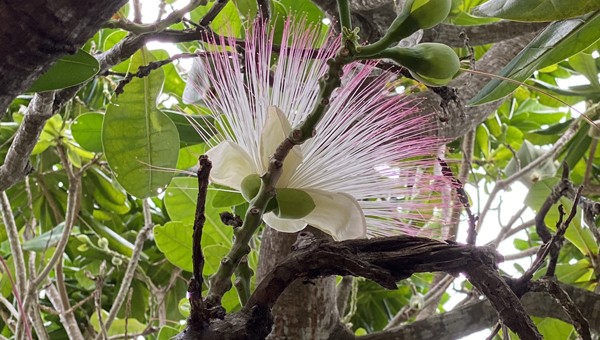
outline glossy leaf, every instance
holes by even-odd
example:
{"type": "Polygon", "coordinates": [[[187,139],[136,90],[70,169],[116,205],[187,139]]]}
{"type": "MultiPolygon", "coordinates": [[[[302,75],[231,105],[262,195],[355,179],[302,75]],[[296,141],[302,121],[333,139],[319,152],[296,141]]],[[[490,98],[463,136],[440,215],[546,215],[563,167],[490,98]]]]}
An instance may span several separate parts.
{"type": "Polygon", "coordinates": [[[164,112],[173,122],[177,128],[179,135],[181,144],[188,146],[202,143],[207,141],[203,137],[211,138],[215,133],[214,127],[212,128],[214,119],[210,116],[190,115],[170,110],[164,110],[164,112]],[[196,129],[201,130],[203,135],[202,137],[196,129]]]}
{"type": "Polygon", "coordinates": [[[27,92],[41,92],[60,89],[75,86],[88,80],[97,74],[99,70],[99,63],[93,56],[82,50],[78,50],[75,54],[66,56],[60,59],[46,72],[40,76],[28,90],[27,92]]]}
{"type": "MultiPolygon", "coordinates": [[[[214,273],[217,269],[221,259],[227,252],[230,247],[233,234],[232,228],[224,225],[220,220],[219,214],[220,210],[214,209],[212,203],[214,199],[215,190],[209,190],[207,196],[205,211],[206,221],[203,230],[202,242],[205,258],[205,273],[214,273]]],[[[181,222],[185,231],[180,231],[185,235],[191,235],[195,211],[198,192],[196,178],[176,177],[171,183],[165,192],[164,203],[171,220],[181,222]]],[[[190,255],[188,269],[191,264],[191,257],[190,255]]],[[[191,240],[189,250],[191,255],[191,240]]]]}
{"type": "Polygon", "coordinates": [[[593,88],[600,92],[600,82],[598,78],[599,71],[594,58],[590,53],[581,52],[569,58],[569,64],[579,73],[585,76],[590,82],[593,88]]]}
{"type": "MultiPolygon", "coordinates": [[[[107,331],[107,336],[112,336],[121,335],[126,333],[131,334],[142,333],[146,329],[146,325],[143,324],[134,318],[128,318],[127,320],[115,318],[111,326],[107,331]]],[[[98,316],[96,311],[90,317],[90,323],[96,332],[100,332],[100,326],[98,316]]],[[[108,312],[101,310],[102,314],[103,320],[106,320],[108,316],[108,312]]]]}
{"type": "Polygon", "coordinates": [[[103,151],[102,144],[102,134],[101,134],[104,115],[97,113],[87,113],[77,117],[71,124],[71,132],[76,142],[83,148],[90,151],[98,153],[103,151]]]}
{"type": "Polygon", "coordinates": [[[53,228],[53,229],[31,239],[24,242],[22,246],[24,250],[29,251],[33,251],[38,252],[45,251],[50,248],[55,246],[58,242],[62,235],[62,232],[64,228],[64,221],[53,228]]]}
{"type": "MultiPolygon", "coordinates": [[[[556,63],[575,54],[589,46],[600,38],[600,11],[581,18],[552,23],[517,55],[498,75],[509,78],[519,82],[525,81],[534,71],[556,63]]],[[[468,104],[478,105],[497,100],[513,92],[519,85],[515,83],[493,78],[468,104]]]]}
{"type": "Polygon", "coordinates": [[[192,259],[192,240],[193,228],[191,225],[176,221],[171,221],[162,226],[158,225],[154,227],[154,235],[156,244],[159,249],[172,264],[186,271],[191,272],[193,271],[192,259]]]}
{"type": "MultiPolygon", "coordinates": [[[[167,170],[176,168],[179,146],[179,139],[176,126],[165,114],[156,108],[156,100],[160,92],[164,78],[160,69],[151,72],[149,76],[142,78],[134,78],[125,88],[125,92],[118,97],[107,109],[102,128],[102,141],[107,160],[118,182],[132,195],[142,198],[156,195],[169,183],[174,173],[167,170]]],[[[144,49],[134,55],[130,69],[137,70],[138,65],[147,65],[153,58],[144,49]]]]}
{"type": "Polygon", "coordinates": [[[576,17],[600,9],[600,0],[579,0],[575,3],[571,0],[491,0],[473,9],[473,14],[478,16],[499,18],[518,21],[553,21],[566,19],[576,17]]]}
{"type": "MultiPolygon", "coordinates": [[[[565,238],[569,241],[583,254],[589,256],[598,254],[598,245],[595,241],[591,231],[581,225],[581,212],[579,208],[576,216],[572,221],[565,234],[565,238]]],[[[530,189],[525,199],[525,203],[530,207],[535,210],[539,209],[548,196],[550,195],[554,186],[559,180],[555,177],[542,180],[534,184],[530,189]]],[[[555,231],[558,218],[558,210],[557,205],[550,209],[545,219],[546,224],[550,230],[555,231]]],[[[571,201],[563,197],[559,200],[559,204],[563,204],[565,211],[569,212],[572,205],[571,201]]]]}

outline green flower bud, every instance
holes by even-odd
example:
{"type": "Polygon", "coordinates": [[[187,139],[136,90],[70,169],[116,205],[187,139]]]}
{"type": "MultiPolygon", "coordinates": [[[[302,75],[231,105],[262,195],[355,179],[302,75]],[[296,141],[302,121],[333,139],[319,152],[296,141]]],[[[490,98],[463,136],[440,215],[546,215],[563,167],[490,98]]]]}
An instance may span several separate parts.
{"type": "Polygon", "coordinates": [[[395,41],[398,41],[409,36],[420,29],[425,29],[430,28],[442,22],[448,15],[452,7],[452,0],[407,0],[403,7],[402,11],[386,32],[386,36],[392,35],[395,41]]]}
{"type": "Polygon", "coordinates": [[[398,47],[385,50],[382,54],[384,57],[389,58],[409,69],[412,76],[425,84],[432,86],[439,86],[447,84],[459,70],[460,66],[460,61],[454,51],[446,45],[437,43],[423,43],[409,48],[402,48],[398,47]]]}
{"type": "Polygon", "coordinates": [[[278,210],[275,214],[281,218],[296,219],[304,217],[314,210],[315,206],[314,200],[312,198],[309,194],[302,190],[290,188],[278,188],[276,197],[278,206],[278,210]]]}
{"type": "Polygon", "coordinates": [[[261,181],[260,176],[256,174],[252,174],[243,179],[241,185],[241,191],[242,195],[247,202],[250,202],[258,193],[261,185],[261,181]]]}

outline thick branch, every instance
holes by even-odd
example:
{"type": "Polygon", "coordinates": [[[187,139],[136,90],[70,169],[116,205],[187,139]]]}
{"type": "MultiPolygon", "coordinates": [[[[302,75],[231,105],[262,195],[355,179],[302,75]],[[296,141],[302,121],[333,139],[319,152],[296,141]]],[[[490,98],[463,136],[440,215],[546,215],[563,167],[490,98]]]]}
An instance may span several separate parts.
{"type": "Polygon", "coordinates": [[[0,3],[0,64],[0,78],[4,80],[0,89],[0,114],[3,114],[12,100],[32,85],[35,80],[59,58],[66,54],[73,53],[98,31],[102,24],[110,18],[119,8],[125,4],[126,0],[93,1],[89,0],[69,0],[45,1],[40,0],[24,1],[7,0],[0,3]]]}
{"type": "MultiPolygon", "coordinates": [[[[438,136],[449,140],[453,140],[464,135],[470,130],[474,128],[484,121],[488,116],[494,112],[501,103],[500,101],[484,105],[472,107],[466,107],[465,105],[477,92],[483,88],[491,78],[479,76],[472,76],[468,74],[463,74],[454,80],[448,85],[451,87],[456,87],[458,91],[458,103],[450,104],[445,110],[440,105],[440,99],[435,93],[428,91],[416,96],[423,101],[420,106],[422,112],[436,112],[439,118],[443,118],[438,123],[438,136]]],[[[529,41],[533,38],[533,34],[527,34],[514,39],[508,40],[495,44],[476,64],[477,69],[493,74],[498,72],[503,67],[526,46],[529,41]]]]}
{"type": "Polygon", "coordinates": [[[433,41],[446,44],[453,47],[464,47],[464,39],[459,36],[464,32],[469,39],[471,45],[476,46],[504,41],[526,34],[536,32],[545,27],[548,23],[534,23],[503,21],[485,25],[465,26],[458,26],[446,24],[441,24],[425,31],[421,42],[426,42],[433,41]]]}
{"type": "Polygon", "coordinates": [[[36,143],[45,123],[53,114],[52,105],[54,98],[54,93],[50,92],[35,95],[30,104],[22,122],[10,147],[5,158],[4,163],[0,168],[0,192],[9,188],[15,183],[23,179],[28,173],[32,171],[32,167],[29,161],[29,157],[36,143]]]}

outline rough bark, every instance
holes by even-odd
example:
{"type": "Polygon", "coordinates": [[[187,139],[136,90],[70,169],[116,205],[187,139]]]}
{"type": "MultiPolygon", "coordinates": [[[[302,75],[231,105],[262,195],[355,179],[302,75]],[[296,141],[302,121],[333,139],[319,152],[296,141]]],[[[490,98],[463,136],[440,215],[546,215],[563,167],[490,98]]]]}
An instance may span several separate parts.
{"type": "MultiPolygon", "coordinates": [[[[464,73],[449,84],[448,86],[456,89],[459,101],[450,103],[446,110],[440,106],[440,97],[432,91],[426,91],[417,96],[422,102],[420,107],[423,112],[435,112],[438,118],[438,136],[450,141],[457,139],[464,135],[469,131],[480,124],[500,106],[501,100],[480,106],[467,107],[466,103],[493,78],[464,73]]],[[[476,69],[492,74],[497,73],[532,40],[535,35],[531,33],[497,43],[476,63],[476,69]]]]}
{"type": "MultiPolygon", "coordinates": [[[[272,310],[274,317],[273,330],[267,339],[296,339],[300,340],[323,339],[331,338],[331,333],[339,327],[340,320],[336,300],[335,277],[328,277],[313,280],[308,283],[297,281],[291,284],[280,297],[272,310]]],[[[261,281],[275,266],[291,252],[292,246],[296,240],[298,234],[281,233],[267,227],[263,233],[259,258],[259,263],[257,275],[257,282],[261,281]]],[[[310,230],[324,239],[329,237],[325,234],[315,229],[310,230]]]]}
{"type": "Polygon", "coordinates": [[[73,53],[98,31],[101,25],[111,17],[119,8],[125,4],[126,0],[93,1],[87,0],[61,0],[47,1],[37,0],[25,1],[7,0],[0,3],[0,58],[0,78],[4,80],[0,89],[0,114],[3,114],[12,100],[32,85],[34,81],[60,57],[66,54],[73,53]]]}

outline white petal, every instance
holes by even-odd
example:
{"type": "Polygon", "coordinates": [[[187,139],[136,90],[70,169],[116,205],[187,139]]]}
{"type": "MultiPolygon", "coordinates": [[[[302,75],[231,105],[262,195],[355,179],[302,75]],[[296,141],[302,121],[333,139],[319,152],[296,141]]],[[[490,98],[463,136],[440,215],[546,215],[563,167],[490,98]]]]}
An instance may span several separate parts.
{"type": "Polygon", "coordinates": [[[276,216],[272,211],[262,216],[264,221],[264,222],[272,228],[280,232],[292,233],[300,231],[306,227],[307,223],[301,220],[283,219],[276,216]]]}
{"type": "Polygon", "coordinates": [[[212,169],[210,175],[210,180],[214,183],[230,187],[237,190],[241,190],[241,181],[249,175],[255,174],[254,167],[250,158],[246,151],[238,145],[230,141],[223,141],[215,147],[206,152],[209,159],[212,163],[212,169]]]}
{"type": "Polygon", "coordinates": [[[308,224],[319,229],[333,237],[337,241],[360,238],[366,237],[366,221],[362,210],[358,202],[352,196],[342,193],[335,193],[312,189],[301,189],[308,193],[313,199],[315,203],[315,209],[306,216],[300,219],[282,219],[271,212],[264,215],[263,218],[266,224],[278,231],[291,233],[300,231],[308,224]]]}
{"type": "Polygon", "coordinates": [[[302,218],[302,220],[315,227],[329,234],[337,241],[358,238],[364,238],[366,235],[366,221],[362,210],[357,200],[348,194],[328,192],[321,190],[302,188],[313,198],[315,205],[315,209],[306,216],[302,218]]]}
{"type": "Polygon", "coordinates": [[[194,58],[193,62],[192,67],[188,75],[188,80],[184,89],[182,99],[185,104],[192,104],[197,103],[204,99],[207,91],[209,87],[208,77],[206,72],[206,68],[201,56],[197,58],[194,58]]]}
{"type": "MultiPolygon", "coordinates": [[[[273,155],[277,148],[291,132],[292,128],[286,116],[281,110],[274,106],[269,106],[267,115],[260,141],[261,160],[265,170],[267,169],[270,156],[273,155]]],[[[294,146],[284,161],[284,164],[281,176],[277,185],[279,187],[286,187],[290,178],[294,173],[296,169],[302,161],[302,155],[298,146],[294,146]]]]}

